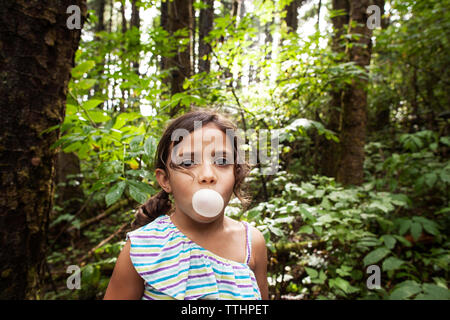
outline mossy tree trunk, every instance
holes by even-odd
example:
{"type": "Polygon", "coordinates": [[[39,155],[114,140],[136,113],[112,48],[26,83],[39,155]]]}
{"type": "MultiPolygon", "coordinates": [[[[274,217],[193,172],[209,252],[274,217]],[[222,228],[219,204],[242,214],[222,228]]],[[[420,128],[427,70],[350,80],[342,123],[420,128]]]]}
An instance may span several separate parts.
{"type": "MultiPolygon", "coordinates": [[[[364,177],[364,172],[363,168],[365,156],[364,147],[365,146],[367,122],[367,79],[359,78],[353,80],[348,89],[344,89],[341,102],[342,110],[342,119],[340,141],[341,145],[339,157],[337,176],[337,181],[347,185],[359,185],[363,183],[364,177]]],[[[361,35],[356,39],[349,40],[352,44],[347,46],[347,52],[349,61],[353,61],[358,67],[365,68],[370,64],[372,44],[371,41],[372,32],[367,25],[367,8],[374,2],[370,0],[349,0],[350,10],[349,33],[361,35]]]]}
{"type": "Polygon", "coordinates": [[[65,104],[70,72],[74,64],[74,56],[79,44],[81,30],[77,29],[70,30],[67,26],[67,21],[72,14],[67,14],[68,6],[77,5],[80,9],[81,27],[86,15],[86,0],[0,0],[0,104],[2,111],[0,141],[0,163],[1,167],[0,198],[0,237],[1,241],[0,260],[0,299],[38,299],[43,275],[46,252],[46,236],[54,189],[53,179],[55,171],[54,166],[56,151],[49,148],[59,137],[59,130],[40,135],[43,130],[62,123],[65,115],[65,104]]]}
{"type": "MultiPolygon", "coordinates": [[[[332,0],[332,10],[341,10],[343,14],[338,15],[331,18],[333,26],[332,48],[336,53],[340,53],[344,52],[345,48],[342,44],[342,40],[341,38],[346,32],[345,27],[349,24],[350,5],[348,0],[332,0]]],[[[322,174],[331,177],[336,177],[337,173],[340,150],[340,144],[335,142],[332,140],[328,140],[323,137],[321,137],[323,148],[320,165],[322,174]]],[[[329,105],[325,111],[327,119],[327,128],[335,132],[338,137],[340,136],[342,107],[342,100],[343,90],[339,88],[338,84],[334,84],[335,89],[330,92],[331,99],[329,105]]]]}
{"type": "MultiPolygon", "coordinates": [[[[186,29],[188,33],[187,37],[178,36],[180,42],[183,38],[187,39],[186,46],[180,46],[173,57],[162,57],[161,65],[162,69],[172,69],[169,76],[165,81],[170,84],[171,94],[173,95],[184,91],[183,86],[184,80],[191,76],[192,71],[191,60],[192,45],[193,43],[193,21],[194,17],[192,16],[193,8],[193,0],[174,0],[172,1],[166,0],[161,2],[161,25],[171,36],[182,29],[186,29]]],[[[182,108],[181,104],[178,104],[169,110],[169,116],[174,117],[182,108]]]]}
{"type": "Polygon", "coordinates": [[[213,29],[214,11],[214,0],[205,0],[204,2],[208,7],[200,10],[199,19],[199,36],[198,59],[198,66],[199,72],[210,72],[210,58],[211,48],[209,44],[204,40],[213,29]]]}
{"type": "MultiPolygon", "coordinates": [[[[331,93],[331,104],[328,110],[328,128],[337,133],[340,140],[339,144],[330,140],[324,142],[325,151],[321,163],[322,174],[335,177],[337,181],[347,185],[360,185],[363,181],[364,150],[367,122],[367,80],[360,77],[353,79],[351,84],[343,86],[331,93]]],[[[370,0],[332,0],[333,10],[343,10],[344,14],[332,18],[335,33],[333,37],[333,49],[338,53],[345,53],[345,61],[351,61],[361,68],[365,68],[370,64],[371,54],[371,38],[372,32],[367,26],[367,8],[374,2],[370,0]],[[341,37],[345,31],[346,27],[349,34],[355,34],[360,35],[348,41],[346,46],[342,45],[341,37]]]]}

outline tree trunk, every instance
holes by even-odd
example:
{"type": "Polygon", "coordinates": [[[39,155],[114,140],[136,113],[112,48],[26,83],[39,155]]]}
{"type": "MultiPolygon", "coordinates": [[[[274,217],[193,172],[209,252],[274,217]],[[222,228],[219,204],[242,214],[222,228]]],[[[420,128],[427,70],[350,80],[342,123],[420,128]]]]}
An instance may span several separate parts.
{"type": "MultiPolygon", "coordinates": [[[[122,43],[121,48],[123,51],[127,50],[125,46],[126,46],[125,34],[127,33],[128,29],[128,27],[125,12],[125,0],[121,0],[121,5],[120,9],[121,17],[121,23],[122,43]]],[[[122,99],[119,99],[119,112],[121,113],[125,112],[125,107],[126,101],[129,96],[129,90],[127,89],[123,89],[121,86],[120,89],[122,99]]],[[[126,70],[123,71],[126,72],[129,68],[129,60],[121,55],[122,68],[126,70]]]]}
{"type": "MultiPolygon", "coordinates": [[[[168,24],[168,4],[169,0],[161,0],[160,15],[160,26],[165,30],[170,33],[169,27],[168,24]]],[[[161,56],[161,60],[160,69],[163,70],[167,69],[168,62],[168,58],[164,56],[161,56]]]]}
{"type": "Polygon", "coordinates": [[[240,17],[241,15],[242,0],[232,0],[231,16],[234,17],[240,17]]]}
{"type": "MultiPolygon", "coordinates": [[[[343,96],[341,101],[342,111],[342,125],[340,139],[341,148],[337,174],[337,181],[347,185],[359,185],[363,183],[364,175],[363,167],[365,158],[364,149],[366,133],[367,113],[367,80],[359,78],[353,80],[348,89],[343,91],[343,96]]],[[[358,40],[351,40],[354,44],[347,48],[349,61],[355,62],[359,67],[364,68],[370,64],[371,54],[371,38],[372,32],[367,26],[367,7],[371,4],[371,0],[350,0],[350,20],[349,25],[356,21],[356,26],[349,27],[349,33],[362,35],[358,40]]]]}
{"type": "Polygon", "coordinates": [[[96,14],[98,17],[98,21],[95,27],[95,31],[98,32],[104,31],[105,29],[105,22],[104,17],[106,2],[106,0],[97,0],[95,6],[96,14]]]}
{"type": "MultiPolygon", "coordinates": [[[[333,10],[342,10],[346,14],[333,17],[332,22],[334,31],[331,46],[335,52],[342,52],[346,49],[341,44],[340,38],[345,32],[344,26],[348,25],[350,17],[349,18],[350,8],[348,0],[332,0],[332,6],[333,10]]],[[[331,177],[336,177],[337,173],[340,150],[340,145],[332,140],[326,140],[322,135],[321,140],[322,140],[321,144],[323,148],[322,156],[320,162],[320,166],[321,174],[331,177]]],[[[333,90],[330,94],[331,97],[330,104],[325,112],[327,119],[327,128],[336,133],[339,138],[341,127],[341,116],[343,91],[333,90]]]]}
{"type": "Polygon", "coordinates": [[[214,8],[214,0],[204,0],[204,3],[208,5],[208,8],[200,10],[199,21],[199,36],[198,59],[198,64],[199,72],[205,72],[209,73],[210,69],[210,57],[211,49],[210,44],[206,43],[205,38],[213,28],[214,8]]]}
{"type": "MultiPolygon", "coordinates": [[[[132,0],[132,11],[130,24],[130,28],[137,28],[138,33],[140,34],[140,14],[139,10],[140,8],[137,4],[137,0],[132,0]]],[[[138,54],[135,61],[134,59],[132,62],[132,66],[135,72],[135,73],[139,75],[139,54],[138,54]]],[[[140,44],[140,38],[138,38],[136,43],[133,43],[133,47],[138,48],[139,48],[140,44]]]]}
{"type": "Polygon", "coordinates": [[[120,11],[121,15],[121,30],[122,34],[124,34],[126,33],[128,29],[126,17],[125,12],[125,0],[122,0],[121,3],[120,11]]]}
{"type": "Polygon", "coordinates": [[[66,23],[71,15],[66,13],[68,6],[77,5],[81,10],[83,24],[86,13],[86,0],[0,0],[0,76],[2,85],[0,87],[0,104],[3,115],[1,119],[1,151],[0,234],[1,243],[0,260],[1,266],[0,299],[31,299],[38,298],[43,274],[43,268],[46,252],[46,240],[49,213],[52,207],[54,187],[52,181],[55,173],[54,166],[56,152],[49,147],[59,138],[59,130],[40,135],[43,130],[62,123],[65,115],[65,104],[70,72],[74,64],[74,56],[79,43],[81,30],[69,30],[66,23]]]}
{"type": "MultiPolygon", "coordinates": [[[[98,18],[98,21],[94,29],[96,34],[102,32],[106,30],[105,19],[106,0],[97,0],[94,4],[94,9],[98,18]]],[[[95,84],[93,88],[94,90],[94,96],[103,96],[103,81],[101,80],[103,77],[105,65],[105,55],[100,48],[97,54],[102,57],[101,61],[98,65],[96,69],[98,70],[98,74],[97,78],[99,79],[95,84]]],[[[96,42],[100,41],[100,36],[95,36],[94,38],[96,42]]],[[[100,108],[104,107],[101,103],[100,108]]]]}
{"type": "MultiPolygon", "coordinates": [[[[192,7],[192,0],[173,0],[168,3],[168,16],[167,27],[170,34],[172,35],[177,31],[183,29],[187,29],[189,34],[187,38],[189,39],[187,46],[179,47],[177,54],[173,57],[167,58],[166,62],[167,62],[166,68],[174,68],[170,76],[171,95],[182,92],[184,80],[191,75],[191,59],[190,55],[192,42],[192,30],[193,26],[192,7]]],[[[169,111],[169,116],[172,117],[176,115],[181,108],[180,103],[169,111]]]]}
{"type": "MultiPolygon", "coordinates": [[[[372,123],[371,128],[376,131],[382,130],[388,127],[390,123],[390,103],[381,103],[378,105],[376,107],[374,118],[368,123],[372,123]]],[[[386,29],[389,24],[389,18],[383,17],[385,13],[385,0],[374,0],[376,6],[377,4],[380,8],[380,14],[382,18],[381,21],[381,28],[386,29]]]]}
{"type": "Polygon", "coordinates": [[[303,0],[292,0],[292,1],[286,8],[286,14],[285,21],[288,28],[289,32],[296,32],[298,27],[298,9],[302,4],[303,0]]]}

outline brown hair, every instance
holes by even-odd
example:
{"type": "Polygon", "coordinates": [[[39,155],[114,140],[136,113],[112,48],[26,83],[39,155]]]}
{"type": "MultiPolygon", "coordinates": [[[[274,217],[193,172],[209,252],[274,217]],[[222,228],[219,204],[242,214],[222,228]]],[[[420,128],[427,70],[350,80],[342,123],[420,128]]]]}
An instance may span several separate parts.
{"type": "MultiPolygon", "coordinates": [[[[159,142],[155,155],[154,164],[155,169],[163,169],[168,176],[167,162],[172,148],[182,141],[183,136],[177,141],[171,141],[172,133],[177,129],[184,129],[191,133],[198,127],[194,127],[194,121],[201,121],[202,126],[212,123],[231,138],[233,142],[234,153],[234,169],[235,183],[233,188],[233,192],[241,202],[245,211],[250,202],[250,197],[242,191],[242,185],[245,178],[249,173],[251,168],[245,159],[238,158],[239,154],[238,138],[235,134],[237,128],[230,119],[214,110],[202,108],[203,109],[195,109],[171,121],[165,130],[159,142]]],[[[149,223],[161,215],[169,214],[172,208],[172,202],[169,198],[169,194],[164,190],[162,190],[138,207],[135,215],[135,219],[132,224],[132,228],[137,228],[149,223]]],[[[169,166],[176,170],[183,170],[182,167],[178,166],[171,161],[169,166]]]]}

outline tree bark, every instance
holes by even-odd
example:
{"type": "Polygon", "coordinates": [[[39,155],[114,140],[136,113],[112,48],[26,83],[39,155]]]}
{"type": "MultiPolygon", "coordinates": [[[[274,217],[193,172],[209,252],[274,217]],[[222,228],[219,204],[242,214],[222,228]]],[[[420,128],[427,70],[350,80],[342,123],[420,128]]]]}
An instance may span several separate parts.
{"type": "MultiPolygon", "coordinates": [[[[140,34],[140,13],[139,8],[140,8],[137,4],[137,0],[132,0],[132,11],[130,24],[130,28],[137,28],[138,33],[140,34]]],[[[139,55],[138,53],[136,60],[132,60],[132,66],[135,72],[135,73],[139,75],[139,55]]],[[[134,42],[132,47],[139,48],[140,44],[140,38],[138,38],[135,44],[134,42]]]]}
{"type": "Polygon", "coordinates": [[[95,31],[98,32],[104,31],[105,29],[105,22],[104,17],[106,2],[106,0],[97,0],[95,6],[96,14],[98,17],[98,21],[95,27],[95,31]]]}
{"type": "Polygon", "coordinates": [[[298,27],[298,9],[302,4],[305,0],[292,0],[292,1],[286,8],[286,14],[285,21],[288,28],[289,32],[296,32],[298,27]]]}
{"type": "MultiPolygon", "coordinates": [[[[165,30],[170,33],[170,32],[168,24],[168,4],[169,0],[161,0],[160,15],[160,26],[165,30]]],[[[163,70],[167,69],[168,62],[168,58],[164,56],[161,56],[161,58],[160,69],[163,70]]]]}
{"type": "MultiPolygon", "coordinates": [[[[173,68],[170,77],[171,95],[184,91],[183,86],[184,80],[190,76],[192,71],[190,52],[191,52],[193,23],[192,10],[192,0],[173,0],[168,3],[168,18],[166,26],[171,36],[177,31],[183,29],[188,29],[188,35],[187,37],[188,41],[187,46],[179,47],[177,53],[174,57],[166,58],[165,64],[166,69],[173,68]]],[[[181,104],[178,104],[169,111],[169,116],[173,117],[178,113],[181,108],[181,104]]]]}
{"type": "MultiPolygon", "coordinates": [[[[98,21],[94,29],[95,33],[99,33],[106,30],[105,19],[106,0],[97,0],[94,4],[94,9],[98,18],[98,21]]],[[[105,63],[105,55],[100,48],[97,54],[102,57],[101,62],[97,65],[98,74],[97,78],[99,79],[94,86],[94,95],[103,96],[103,88],[101,79],[104,73],[105,63]]],[[[94,38],[96,42],[100,41],[100,37],[96,35],[94,38]]],[[[101,103],[101,108],[103,105],[101,103]]]]}
{"type": "Polygon", "coordinates": [[[204,0],[203,2],[208,5],[208,8],[200,10],[199,21],[199,36],[198,59],[198,66],[199,72],[205,72],[209,73],[210,69],[210,58],[211,48],[209,44],[205,40],[205,38],[213,28],[214,8],[214,0],[204,0]]]}
{"type": "Polygon", "coordinates": [[[242,0],[232,0],[231,16],[234,17],[239,17],[241,16],[241,12],[242,0]]]}
{"type": "Polygon", "coordinates": [[[46,250],[46,239],[49,213],[52,207],[54,187],[53,183],[56,152],[49,147],[59,138],[60,132],[57,130],[41,135],[43,130],[62,123],[65,115],[65,104],[70,72],[74,64],[74,57],[79,43],[81,30],[69,30],[66,23],[70,15],[66,13],[68,6],[77,5],[81,10],[81,27],[86,17],[86,0],[0,0],[0,76],[2,85],[0,87],[0,105],[2,110],[0,142],[1,154],[0,237],[1,241],[0,262],[1,266],[0,299],[31,299],[38,298],[42,279],[46,250]]]}
{"type": "Polygon", "coordinates": [[[121,3],[120,11],[121,15],[121,30],[122,34],[124,34],[126,33],[128,29],[126,17],[125,12],[125,0],[122,0],[121,3]]]}
{"type": "MultiPolygon", "coordinates": [[[[390,123],[390,103],[382,103],[376,106],[374,118],[368,123],[372,122],[370,128],[376,131],[382,130],[388,127],[390,123]]],[[[374,0],[375,4],[380,7],[381,23],[381,28],[386,29],[389,25],[389,18],[383,17],[385,13],[385,0],[374,0]]]]}
{"type": "MultiPolygon", "coordinates": [[[[363,169],[365,156],[364,149],[366,135],[367,113],[367,79],[353,79],[348,89],[342,92],[343,96],[341,101],[342,111],[342,124],[340,140],[341,147],[337,175],[337,181],[347,185],[359,185],[363,183],[364,177],[364,171],[363,169]]],[[[362,35],[356,40],[351,40],[353,46],[347,46],[347,52],[349,60],[355,62],[359,67],[364,68],[370,64],[372,46],[371,41],[372,32],[367,26],[367,7],[371,4],[371,0],[349,0],[350,12],[349,33],[362,35]],[[356,26],[352,26],[352,22],[357,22],[356,26]]]]}
{"type": "MultiPolygon", "coordinates": [[[[334,31],[331,45],[334,52],[341,53],[346,49],[342,46],[340,38],[345,32],[344,26],[349,24],[349,20],[350,6],[348,0],[332,0],[332,6],[333,10],[341,10],[346,14],[333,17],[332,22],[334,31]]],[[[340,145],[332,140],[327,140],[323,137],[321,137],[323,150],[320,165],[321,174],[331,177],[336,177],[337,173],[340,150],[340,145]]],[[[327,119],[327,128],[336,133],[339,138],[341,128],[341,117],[342,107],[341,102],[343,94],[343,90],[334,90],[330,92],[330,104],[325,112],[327,119]]]]}

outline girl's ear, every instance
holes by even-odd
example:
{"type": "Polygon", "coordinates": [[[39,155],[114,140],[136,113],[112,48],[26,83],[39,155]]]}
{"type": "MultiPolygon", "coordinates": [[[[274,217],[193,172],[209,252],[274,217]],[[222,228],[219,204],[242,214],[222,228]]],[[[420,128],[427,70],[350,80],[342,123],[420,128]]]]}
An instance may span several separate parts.
{"type": "Polygon", "coordinates": [[[158,169],[155,170],[155,176],[158,182],[162,189],[166,191],[167,193],[171,193],[171,187],[168,175],[166,173],[164,170],[158,168],[158,169]]]}

